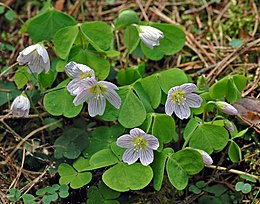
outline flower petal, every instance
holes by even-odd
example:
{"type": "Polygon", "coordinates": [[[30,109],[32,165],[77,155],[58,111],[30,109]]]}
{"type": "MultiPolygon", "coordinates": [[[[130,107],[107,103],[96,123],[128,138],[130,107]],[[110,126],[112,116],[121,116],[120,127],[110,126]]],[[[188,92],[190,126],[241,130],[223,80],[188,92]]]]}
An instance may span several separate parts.
{"type": "Polygon", "coordinates": [[[123,135],[118,138],[117,137],[117,141],[116,144],[120,147],[126,148],[130,148],[133,147],[133,142],[132,142],[134,138],[134,137],[129,134],[124,134],[126,135],[123,135]]]}
{"type": "Polygon", "coordinates": [[[147,38],[143,35],[139,35],[139,36],[141,40],[145,45],[151,49],[154,49],[152,48],[156,45],[155,41],[152,40],[147,38]]]}
{"type": "Polygon", "coordinates": [[[195,84],[191,83],[184,83],[186,84],[182,84],[180,87],[180,89],[185,91],[187,93],[195,92],[197,88],[197,86],[195,84]]]}
{"type": "Polygon", "coordinates": [[[174,113],[177,114],[175,115],[181,119],[181,120],[186,119],[190,116],[190,109],[187,103],[184,102],[183,104],[179,104],[175,103],[174,106],[174,113]]]}
{"type": "Polygon", "coordinates": [[[156,150],[157,150],[159,146],[159,142],[157,138],[155,136],[148,134],[146,134],[143,136],[146,140],[146,146],[151,149],[156,150]]]}
{"type": "Polygon", "coordinates": [[[170,98],[169,97],[166,101],[165,106],[165,113],[170,116],[172,115],[174,110],[174,106],[175,102],[170,98]]]}
{"type": "Polygon", "coordinates": [[[153,162],[154,158],[153,150],[148,148],[144,150],[140,150],[140,160],[142,164],[142,165],[147,166],[153,162]]]}
{"type": "Polygon", "coordinates": [[[47,64],[47,62],[51,61],[49,59],[49,58],[47,50],[43,47],[41,45],[37,44],[38,45],[36,49],[38,53],[42,58],[44,63],[47,64]]]}
{"type": "Polygon", "coordinates": [[[187,95],[186,93],[186,98],[185,102],[187,103],[189,107],[198,108],[200,107],[203,100],[202,99],[199,95],[192,93],[188,93],[187,95]]]}
{"type": "Polygon", "coordinates": [[[201,153],[203,160],[203,161],[206,166],[210,165],[214,162],[213,161],[210,155],[206,152],[202,150],[199,150],[200,154],[201,153]]]}
{"type": "Polygon", "coordinates": [[[47,66],[43,61],[42,57],[41,56],[37,54],[38,55],[33,55],[33,59],[32,57],[31,61],[28,62],[28,66],[29,72],[34,73],[35,73],[35,72],[39,74],[44,70],[45,70],[46,66],[47,66]]]}
{"type": "Polygon", "coordinates": [[[134,163],[138,160],[139,156],[139,153],[136,151],[135,151],[134,147],[127,149],[124,153],[122,158],[124,162],[129,164],[130,165],[134,163]]]}
{"type": "Polygon", "coordinates": [[[172,87],[168,92],[167,98],[168,97],[172,97],[172,95],[176,90],[180,90],[181,89],[180,86],[174,86],[176,87],[172,87]]]}
{"type": "Polygon", "coordinates": [[[104,81],[99,81],[98,83],[103,85],[108,89],[114,89],[118,90],[118,87],[114,84],[110,82],[104,81]]]}
{"type": "Polygon", "coordinates": [[[74,79],[75,78],[80,78],[80,74],[82,73],[81,69],[78,67],[77,63],[76,63],[72,61],[73,62],[69,62],[65,67],[65,71],[68,76],[74,79]]]}
{"type": "Polygon", "coordinates": [[[67,89],[71,95],[77,95],[80,89],[80,84],[81,80],[77,78],[76,78],[72,80],[68,83],[68,84],[66,88],[67,88],[67,89]]]}
{"type": "Polygon", "coordinates": [[[91,117],[95,117],[97,115],[103,115],[105,110],[106,104],[106,102],[105,97],[101,97],[95,98],[97,97],[91,97],[88,104],[88,110],[89,114],[91,117]]]}
{"type": "Polygon", "coordinates": [[[108,89],[106,93],[105,91],[103,94],[108,101],[116,108],[119,109],[121,105],[121,99],[119,95],[112,89],[108,89]]]}
{"type": "Polygon", "coordinates": [[[146,134],[144,131],[139,128],[135,128],[130,130],[130,135],[134,137],[138,137],[138,136],[142,135],[142,136],[146,134]]]}
{"type": "Polygon", "coordinates": [[[19,53],[22,54],[24,56],[26,56],[30,54],[37,49],[38,45],[39,44],[34,44],[36,45],[31,45],[27,47],[21,52],[19,53]]]}
{"type": "Polygon", "coordinates": [[[85,89],[81,90],[81,91],[76,94],[78,95],[74,98],[73,102],[75,106],[77,106],[85,102],[90,96],[89,89],[85,89]]]}

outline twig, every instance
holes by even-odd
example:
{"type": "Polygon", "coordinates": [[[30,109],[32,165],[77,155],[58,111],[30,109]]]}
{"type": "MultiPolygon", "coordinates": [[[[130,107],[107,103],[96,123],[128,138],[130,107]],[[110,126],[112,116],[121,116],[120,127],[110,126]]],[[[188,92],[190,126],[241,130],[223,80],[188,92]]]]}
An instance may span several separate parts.
{"type": "MultiPolygon", "coordinates": [[[[144,9],[140,1],[141,0],[136,0],[136,2],[138,5],[140,9],[143,16],[147,22],[149,22],[149,18],[148,18],[144,9]]],[[[140,19],[140,21],[142,17],[141,15],[140,19]]]]}
{"type": "Polygon", "coordinates": [[[56,121],[52,123],[45,125],[44,126],[37,129],[28,134],[27,136],[23,138],[23,140],[19,142],[15,149],[11,152],[10,157],[11,158],[15,153],[23,144],[25,141],[26,141],[35,134],[43,130],[56,124],[62,120],[57,120],[59,121],[56,121]]]}
{"type": "Polygon", "coordinates": [[[25,186],[21,189],[20,188],[20,192],[23,192],[26,188],[27,190],[22,194],[26,194],[36,183],[40,181],[40,180],[47,172],[50,168],[52,166],[47,166],[43,173],[32,181],[25,186]]]}
{"type": "Polygon", "coordinates": [[[23,147],[23,151],[22,160],[21,167],[20,167],[17,175],[15,179],[14,179],[9,187],[10,190],[14,185],[14,189],[15,188],[18,182],[21,175],[24,164],[25,158],[25,147],[23,147]]]}
{"type": "Polygon", "coordinates": [[[11,65],[11,66],[6,69],[0,74],[0,78],[8,71],[18,64],[18,62],[15,63],[11,65]]]}
{"type": "Polygon", "coordinates": [[[233,169],[229,169],[228,171],[228,168],[219,166],[211,165],[205,167],[210,168],[212,168],[213,169],[225,171],[240,175],[246,175],[252,178],[254,178],[258,180],[260,179],[259,176],[254,175],[241,171],[233,169]]]}
{"type": "MultiPolygon", "coordinates": [[[[12,115],[10,115],[6,114],[8,115],[0,115],[0,121],[4,119],[4,120],[11,119],[18,119],[18,118],[12,115]]],[[[23,119],[27,119],[38,118],[39,116],[39,114],[32,114],[30,115],[29,115],[25,117],[23,117],[23,119]]],[[[49,116],[49,113],[45,112],[41,113],[40,114],[41,117],[45,117],[49,116]]]]}

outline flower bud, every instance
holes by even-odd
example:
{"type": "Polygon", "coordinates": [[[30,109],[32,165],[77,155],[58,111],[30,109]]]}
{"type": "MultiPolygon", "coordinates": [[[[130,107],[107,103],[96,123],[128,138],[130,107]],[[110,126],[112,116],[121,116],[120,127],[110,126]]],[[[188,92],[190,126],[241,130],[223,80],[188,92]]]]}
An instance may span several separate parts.
{"type": "Polygon", "coordinates": [[[204,164],[204,165],[208,166],[212,164],[213,162],[213,161],[210,155],[206,152],[202,150],[196,149],[198,152],[199,150],[199,152],[202,156],[204,164]]]}
{"type": "Polygon", "coordinates": [[[231,105],[225,102],[221,101],[219,101],[215,102],[215,103],[220,110],[224,113],[228,114],[229,115],[237,115],[238,113],[237,109],[235,108],[231,105]]]}
{"type": "Polygon", "coordinates": [[[29,115],[30,103],[29,99],[25,96],[27,95],[22,94],[18,96],[17,96],[13,102],[12,101],[11,107],[10,109],[12,114],[16,117],[25,117],[29,115]]]}
{"type": "Polygon", "coordinates": [[[163,32],[158,29],[151,26],[145,26],[141,25],[133,24],[137,29],[138,30],[139,36],[141,40],[145,45],[151,49],[153,49],[154,46],[158,46],[160,45],[159,40],[162,38],[164,38],[164,36],[163,32]]]}
{"type": "Polygon", "coordinates": [[[187,149],[190,149],[198,151],[201,155],[205,166],[208,166],[212,164],[213,162],[213,161],[210,155],[206,152],[202,150],[190,147],[187,147],[187,149]]]}
{"type": "Polygon", "coordinates": [[[234,128],[233,124],[229,121],[228,120],[224,120],[224,124],[225,128],[231,132],[234,132],[234,128]]]}

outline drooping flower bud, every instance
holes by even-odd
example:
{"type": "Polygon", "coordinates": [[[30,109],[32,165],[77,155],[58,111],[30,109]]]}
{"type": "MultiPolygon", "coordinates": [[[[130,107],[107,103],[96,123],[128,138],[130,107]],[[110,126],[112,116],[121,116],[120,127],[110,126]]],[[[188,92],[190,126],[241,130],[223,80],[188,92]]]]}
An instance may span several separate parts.
{"type": "Polygon", "coordinates": [[[224,124],[225,128],[231,132],[234,132],[234,128],[233,124],[229,121],[228,120],[224,120],[224,124]]]}
{"type": "Polygon", "coordinates": [[[237,109],[235,108],[231,105],[225,102],[221,101],[219,101],[215,102],[215,103],[220,110],[224,113],[228,114],[229,115],[237,115],[238,113],[237,109]]]}
{"type": "Polygon", "coordinates": [[[187,147],[187,149],[190,149],[198,151],[201,155],[205,166],[208,166],[212,164],[213,162],[212,158],[211,157],[208,153],[203,150],[198,149],[190,147],[187,147]]]}
{"type": "Polygon", "coordinates": [[[25,117],[29,115],[30,103],[30,102],[26,95],[22,94],[18,96],[17,96],[13,102],[12,101],[11,107],[10,109],[12,114],[16,117],[25,117]]]}
{"type": "Polygon", "coordinates": [[[154,46],[159,46],[160,44],[159,40],[162,38],[164,38],[164,36],[163,32],[158,29],[151,26],[145,26],[141,25],[133,24],[137,29],[139,34],[139,36],[141,40],[145,45],[151,49],[153,49],[154,46]]]}

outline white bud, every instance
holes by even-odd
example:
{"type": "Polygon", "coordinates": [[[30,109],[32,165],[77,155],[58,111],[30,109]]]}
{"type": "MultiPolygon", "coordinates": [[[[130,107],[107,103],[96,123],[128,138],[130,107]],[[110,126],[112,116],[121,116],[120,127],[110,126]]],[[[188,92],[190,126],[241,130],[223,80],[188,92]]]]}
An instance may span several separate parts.
{"type": "Polygon", "coordinates": [[[12,101],[11,107],[10,109],[12,114],[16,117],[25,117],[29,115],[30,103],[29,99],[25,96],[22,94],[18,96],[17,96],[13,102],[12,101]]]}

